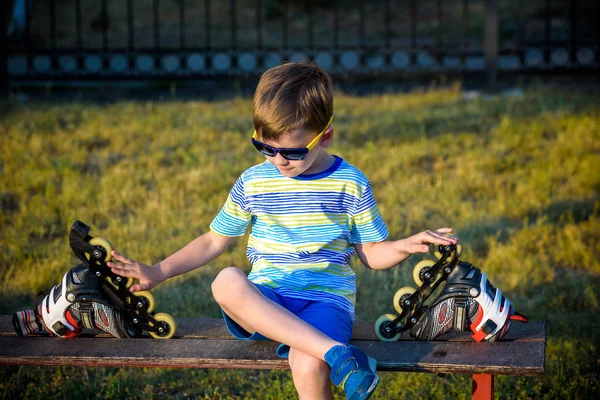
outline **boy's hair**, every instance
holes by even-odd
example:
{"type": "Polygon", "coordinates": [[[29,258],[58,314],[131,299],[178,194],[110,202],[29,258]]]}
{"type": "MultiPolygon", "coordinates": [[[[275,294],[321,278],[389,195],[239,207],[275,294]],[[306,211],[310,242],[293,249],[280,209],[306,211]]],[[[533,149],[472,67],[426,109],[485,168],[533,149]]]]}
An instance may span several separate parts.
{"type": "Polygon", "coordinates": [[[299,63],[287,63],[267,70],[260,78],[253,100],[253,118],[254,126],[257,131],[262,128],[261,135],[262,139],[271,140],[277,140],[281,135],[297,129],[306,129],[312,131],[319,132],[324,129],[333,114],[333,91],[331,77],[314,63],[297,62],[299,63]]]}

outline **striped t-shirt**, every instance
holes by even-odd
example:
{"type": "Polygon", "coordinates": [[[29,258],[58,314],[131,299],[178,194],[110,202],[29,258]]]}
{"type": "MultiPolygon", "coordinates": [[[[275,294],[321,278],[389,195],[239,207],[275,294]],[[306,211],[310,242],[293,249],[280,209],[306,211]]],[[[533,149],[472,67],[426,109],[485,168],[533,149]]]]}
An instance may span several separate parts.
{"type": "Polygon", "coordinates": [[[210,225],[210,229],[221,235],[230,237],[243,236],[250,222],[251,226],[246,255],[253,266],[248,278],[254,283],[271,287],[283,296],[334,303],[353,316],[356,293],[356,277],[349,265],[350,258],[355,252],[354,244],[383,241],[387,236],[388,232],[373,197],[369,182],[363,173],[336,155],[336,162],[327,170],[313,175],[299,175],[293,178],[285,177],[268,161],[250,168],[244,172],[234,185],[222,209],[210,225]]]}

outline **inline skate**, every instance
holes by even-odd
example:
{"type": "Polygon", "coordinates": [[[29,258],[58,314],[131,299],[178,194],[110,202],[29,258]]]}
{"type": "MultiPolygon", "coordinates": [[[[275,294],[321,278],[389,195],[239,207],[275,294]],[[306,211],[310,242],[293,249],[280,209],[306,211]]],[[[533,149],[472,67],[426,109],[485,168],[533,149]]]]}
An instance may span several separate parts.
{"type": "Polygon", "coordinates": [[[400,339],[403,332],[408,331],[411,337],[418,340],[432,340],[451,330],[460,331],[470,330],[475,341],[494,341],[503,337],[510,328],[511,321],[528,322],[528,318],[514,311],[508,299],[488,281],[486,275],[478,268],[467,262],[458,261],[462,251],[462,245],[437,246],[435,254],[439,261],[425,260],[418,263],[413,270],[413,279],[420,288],[404,287],[395,292],[393,303],[394,307],[398,314],[384,314],[377,319],[374,326],[376,335],[383,341],[394,341],[400,339]]]}
{"type": "Polygon", "coordinates": [[[20,336],[43,333],[66,338],[74,337],[80,334],[83,328],[99,329],[119,338],[140,337],[145,330],[154,338],[167,339],[172,338],[176,332],[176,323],[174,317],[164,313],[154,313],[156,302],[150,290],[133,293],[129,290],[134,282],[134,278],[124,278],[113,273],[106,263],[112,259],[113,246],[106,238],[89,236],[90,227],[80,221],[75,221],[70,230],[69,243],[74,253],[82,263],[70,269],[63,277],[62,282],[52,288],[49,295],[42,292],[38,296],[44,296],[41,304],[35,304],[34,310],[21,311],[13,315],[13,325],[20,336]]]}

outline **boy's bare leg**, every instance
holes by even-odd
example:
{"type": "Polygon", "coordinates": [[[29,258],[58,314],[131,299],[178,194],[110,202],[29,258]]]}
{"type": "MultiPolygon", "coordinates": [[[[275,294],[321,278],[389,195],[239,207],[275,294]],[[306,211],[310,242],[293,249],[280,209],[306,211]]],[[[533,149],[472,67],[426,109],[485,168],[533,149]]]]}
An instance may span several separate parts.
{"type": "Polygon", "coordinates": [[[345,345],[328,337],[287,310],[265,297],[246,276],[240,269],[233,267],[222,270],[212,284],[212,290],[214,298],[227,314],[231,318],[239,324],[250,333],[259,332],[273,340],[281,342],[307,355],[323,360],[326,352],[336,345],[345,345]]]}
{"type": "Polygon", "coordinates": [[[310,400],[314,399],[325,400],[333,400],[333,395],[331,386],[331,382],[329,378],[330,368],[326,362],[322,360],[301,352],[293,348],[290,348],[289,357],[289,362],[292,374],[294,385],[298,393],[300,400],[310,400]]]}

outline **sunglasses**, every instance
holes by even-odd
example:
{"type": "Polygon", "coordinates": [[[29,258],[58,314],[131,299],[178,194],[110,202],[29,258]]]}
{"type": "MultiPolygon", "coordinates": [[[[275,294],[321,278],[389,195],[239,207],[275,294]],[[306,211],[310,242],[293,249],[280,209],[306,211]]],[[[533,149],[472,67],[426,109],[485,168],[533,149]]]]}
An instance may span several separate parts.
{"type": "Polygon", "coordinates": [[[332,116],[324,129],[304,148],[278,148],[268,145],[257,140],[258,135],[255,129],[252,139],[252,142],[255,148],[264,155],[270,157],[274,157],[278,153],[285,159],[294,161],[297,160],[303,160],[308,153],[319,143],[321,137],[330,126],[334,117],[332,116]]]}

